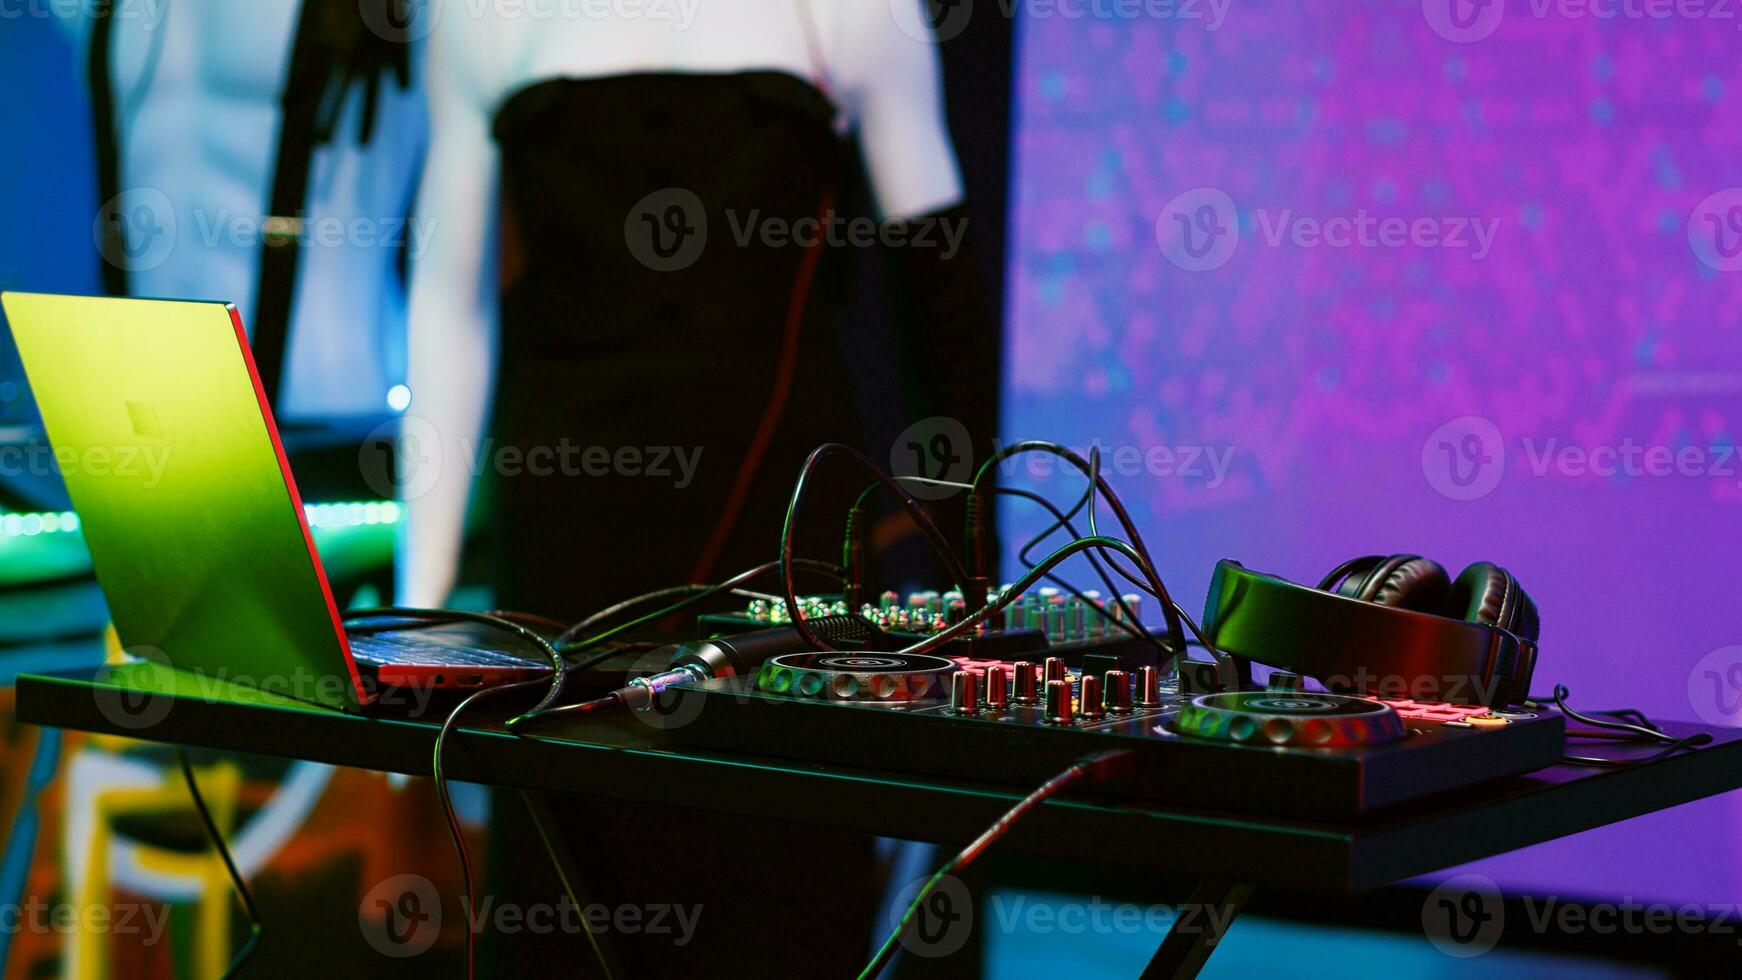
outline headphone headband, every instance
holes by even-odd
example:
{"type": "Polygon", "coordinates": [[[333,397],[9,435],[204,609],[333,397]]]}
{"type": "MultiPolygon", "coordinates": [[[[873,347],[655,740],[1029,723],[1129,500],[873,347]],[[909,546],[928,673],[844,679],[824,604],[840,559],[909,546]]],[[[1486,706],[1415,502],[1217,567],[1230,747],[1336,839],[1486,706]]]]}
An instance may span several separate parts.
{"type": "Polygon", "coordinates": [[[1525,700],[1535,664],[1536,642],[1490,625],[1380,604],[1305,586],[1247,569],[1231,559],[1218,562],[1206,602],[1203,627],[1208,641],[1232,657],[1313,677],[1330,689],[1392,697],[1499,706],[1525,700]]]}

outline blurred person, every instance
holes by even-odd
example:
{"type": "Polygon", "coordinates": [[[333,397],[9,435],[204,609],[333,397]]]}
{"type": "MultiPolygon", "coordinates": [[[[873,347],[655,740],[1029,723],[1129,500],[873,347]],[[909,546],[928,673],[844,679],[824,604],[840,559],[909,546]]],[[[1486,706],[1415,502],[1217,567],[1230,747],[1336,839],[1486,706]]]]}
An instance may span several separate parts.
{"type": "Polygon", "coordinates": [[[913,418],[949,414],[988,439],[995,432],[998,341],[980,294],[962,206],[963,187],[943,113],[936,45],[922,30],[920,0],[908,12],[883,0],[711,0],[646,8],[639,16],[530,6],[517,15],[455,3],[433,8],[429,74],[431,148],[418,205],[434,236],[414,270],[409,361],[413,401],[401,483],[410,489],[398,593],[407,605],[441,604],[454,586],[472,473],[495,478],[498,603],[549,615],[574,618],[607,601],[668,585],[728,575],[772,559],[798,465],[818,443],[857,440],[850,385],[833,320],[853,292],[848,250],[881,242],[906,311],[897,328],[912,388],[937,396],[907,408],[913,418]],[[835,204],[860,154],[880,221],[844,213],[835,204]],[[441,460],[443,478],[423,480],[415,468],[441,460]]]}
{"type": "Polygon", "coordinates": [[[232,300],[248,325],[277,415],[292,423],[386,414],[391,390],[403,380],[407,289],[402,269],[420,234],[409,219],[425,142],[425,115],[412,73],[415,50],[393,26],[405,23],[404,0],[256,0],[243,4],[212,0],[92,0],[64,21],[85,61],[94,110],[101,208],[93,227],[111,294],[232,300]]]}
{"type": "MultiPolygon", "coordinates": [[[[823,441],[856,441],[850,365],[843,363],[833,318],[852,296],[849,249],[883,245],[907,316],[896,331],[912,387],[938,396],[908,410],[957,417],[989,439],[995,429],[998,349],[966,243],[962,182],[942,109],[937,51],[920,14],[884,0],[705,0],[611,12],[533,5],[512,10],[453,2],[431,7],[428,72],[431,139],[418,213],[434,233],[413,271],[408,374],[412,397],[400,453],[407,509],[397,595],[407,605],[441,605],[455,586],[473,475],[494,481],[497,603],[570,620],[617,599],[677,583],[715,580],[773,559],[792,484],[805,455],[823,441]],[[836,206],[857,151],[879,216],[858,222],[836,206]]],[[[576,802],[561,815],[583,880],[607,903],[677,902],[705,907],[695,936],[680,950],[647,935],[611,937],[632,972],[685,973],[747,957],[763,975],[829,975],[854,971],[868,953],[879,884],[869,838],[645,806],[576,802]]],[[[542,866],[521,807],[503,804],[493,820],[491,894],[539,902],[561,892],[542,866]]],[[[572,951],[572,937],[525,937],[482,953],[505,976],[572,951]]],[[[838,536],[844,505],[824,517],[838,536]]]]}

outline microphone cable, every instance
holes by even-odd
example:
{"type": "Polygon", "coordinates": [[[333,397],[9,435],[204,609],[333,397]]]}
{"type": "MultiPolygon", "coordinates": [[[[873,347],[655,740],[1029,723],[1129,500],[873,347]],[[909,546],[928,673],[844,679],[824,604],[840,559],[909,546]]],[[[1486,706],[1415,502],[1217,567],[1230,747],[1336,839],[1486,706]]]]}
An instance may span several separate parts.
{"type": "Polygon", "coordinates": [[[925,900],[947,876],[970,865],[987,851],[1032,809],[1072,784],[1088,776],[1097,775],[1116,762],[1131,761],[1132,750],[1118,750],[1086,756],[1030,793],[1008,810],[979,836],[943,865],[918,891],[888,937],[858,976],[858,980],[875,980],[888,965],[902,939],[925,900]]]}

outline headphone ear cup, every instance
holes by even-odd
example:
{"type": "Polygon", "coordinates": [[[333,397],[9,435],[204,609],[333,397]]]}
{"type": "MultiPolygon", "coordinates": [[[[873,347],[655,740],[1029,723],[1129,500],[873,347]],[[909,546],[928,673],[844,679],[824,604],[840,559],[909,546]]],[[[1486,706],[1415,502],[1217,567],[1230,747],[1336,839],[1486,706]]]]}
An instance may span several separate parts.
{"type": "Polygon", "coordinates": [[[1351,560],[1339,566],[1321,581],[1319,588],[1333,591],[1339,595],[1411,610],[1443,614],[1450,585],[1449,576],[1439,564],[1417,555],[1399,554],[1388,556],[1370,556],[1351,560]]]}
{"type": "Polygon", "coordinates": [[[1371,600],[1379,604],[1417,611],[1441,614],[1446,608],[1451,585],[1447,571],[1436,562],[1419,556],[1397,556],[1401,561],[1391,561],[1377,570],[1382,576],[1370,587],[1371,600]]]}
{"type": "Polygon", "coordinates": [[[1451,616],[1471,622],[1492,625],[1532,640],[1539,639],[1540,620],[1534,602],[1512,575],[1503,568],[1490,562],[1477,562],[1464,569],[1453,583],[1447,608],[1451,616]]]}

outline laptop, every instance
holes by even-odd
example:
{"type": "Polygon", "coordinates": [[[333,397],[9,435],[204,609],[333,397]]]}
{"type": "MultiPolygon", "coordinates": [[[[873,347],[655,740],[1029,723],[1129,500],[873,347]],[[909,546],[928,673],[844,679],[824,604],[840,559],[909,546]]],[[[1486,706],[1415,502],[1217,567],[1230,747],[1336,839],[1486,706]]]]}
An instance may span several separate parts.
{"type": "Polygon", "coordinates": [[[371,622],[346,630],[327,578],[236,308],[228,303],[99,298],[5,292],[0,298],[121,642],[131,651],[182,670],[249,684],[341,710],[358,711],[375,702],[385,689],[478,687],[548,675],[549,657],[524,640],[475,623],[394,629],[393,623],[371,622]]]}

